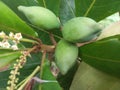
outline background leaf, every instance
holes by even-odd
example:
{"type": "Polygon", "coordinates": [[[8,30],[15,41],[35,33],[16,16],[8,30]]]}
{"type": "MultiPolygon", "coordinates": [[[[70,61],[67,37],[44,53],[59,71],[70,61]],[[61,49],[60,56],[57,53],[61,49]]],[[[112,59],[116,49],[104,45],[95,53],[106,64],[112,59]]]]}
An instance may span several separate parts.
{"type": "Polygon", "coordinates": [[[119,90],[120,86],[120,79],[109,75],[102,72],[94,68],[83,62],[82,62],[79,67],[76,73],[70,89],[71,90],[119,90]]]}
{"type": "Polygon", "coordinates": [[[116,12],[120,11],[120,0],[75,0],[76,8],[76,16],[86,16],[92,18],[97,21],[99,21],[112,14],[116,12]]]}
{"type": "Polygon", "coordinates": [[[25,16],[26,15],[22,15],[24,14],[20,12],[20,10],[19,12],[17,8],[19,5],[28,6],[37,6],[38,4],[39,3],[35,1],[37,0],[1,0],[11,9],[20,17],[25,21],[29,22],[25,16]]]}
{"type": "Polygon", "coordinates": [[[47,80],[50,81],[48,80],[52,81],[56,81],[57,82],[51,82],[43,83],[39,86],[39,90],[62,90],[62,89],[57,81],[56,80],[54,76],[52,74],[50,68],[50,62],[47,60],[45,60],[42,70],[43,71],[41,76],[40,74],[41,77],[39,77],[43,80],[47,80]]]}
{"type": "Polygon", "coordinates": [[[59,74],[57,78],[58,81],[61,86],[62,88],[63,86],[63,90],[70,90],[70,87],[74,77],[75,73],[77,70],[79,66],[79,63],[75,63],[75,65],[70,69],[66,75],[63,75],[59,74]]]}
{"type": "Polygon", "coordinates": [[[0,54],[9,53],[10,52],[14,52],[14,50],[10,49],[5,48],[7,49],[3,48],[0,47],[0,54]]]}
{"type": "Polygon", "coordinates": [[[82,60],[96,68],[108,73],[112,75],[118,76],[119,78],[120,74],[120,53],[119,55],[120,49],[120,40],[116,38],[113,39],[103,40],[92,43],[84,46],[80,48],[81,55],[80,56],[82,60]]]}
{"type": "Polygon", "coordinates": [[[60,14],[59,15],[61,23],[63,24],[72,18],[75,17],[74,8],[75,7],[74,4],[74,0],[60,0],[60,14]]]}
{"type": "Polygon", "coordinates": [[[3,14],[0,14],[0,30],[6,31],[6,30],[10,32],[10,31],[15,32],[20,32],[25,35],[31,37],[36,37],[37,35],[37,33],[24,22],[10,9],[1,1],[0,2],[0,12],[3,14]]]}
{"type": "Polygon", "coordinates": [[[10,51],[5,49],[4,51],[2,48],[3,54],[1,51],[0,54],[0,68],[1,68],[9,64],[15,60],[19,57],[20,57],[21,53],[21,51],[17,51],[11,52],[10,51]],[[7,53],[7,51],[8,51],[8,52],[7,53]]]}

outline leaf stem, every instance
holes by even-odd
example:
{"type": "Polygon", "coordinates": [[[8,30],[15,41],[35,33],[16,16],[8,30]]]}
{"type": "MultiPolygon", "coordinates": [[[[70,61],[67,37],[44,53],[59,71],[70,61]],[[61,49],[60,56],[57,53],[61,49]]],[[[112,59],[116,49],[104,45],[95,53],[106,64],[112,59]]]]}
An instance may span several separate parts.
{"type": "Polygon", "coordinates": [[[23,80],[16,86],[17,88],[23,84],[27,79],[26,77],[24,80],[23,80]]]}
{"type": "Polygon", "coordinates": [[[24,38],[19,41],[26,42],[38,44],[40,43],[34,40],[24,38]]]}
{"type": "Polygon", "coordinates": [[[46,51],[43,51],[42,59],[41,62],[40,67],[41,65],[40,74],[40,79],[42,77],[43,69],[44,62],[46,57],[46,51]]]}
{"type": "MultiPolygon", "coordinates": [[[[29,25],[39,30],[48,34],[49,34],[49,32],[43,29],[36,26],[32,24],[28,23],[29,25]]],[[[59,39],[61,39],[63,38],[57,35],[53,34],[53,36],[59,39]]]]}
{"type": "Polygon", "coordinates": [[[57,42],[56,42],[54,37],[52,33],[49,33],[49,36],[52,42],[52,44],[56,46],[57,44],[57,42]]]}
{"type": "MultiPolygon", "coordinates": [[[[25,38],[21,38],[23,39],[20,39],[20,41],[25,42],[33,43],[38,44],[40,43],[38,42],[37,41],[25,38]]],[[[17,40],[15,38],[6,36],[0,36],[1,39],[5,39],[4,38],[12,40],[17,40]]]]}
{"type": "Polygon", "coordinates": [[[23,90],[24,86],[26,85],[28,81],[30,81],[33,76],[40,70],[40,66],[35,67],[37,68],[31,73],[33,74],[31,74],[24,80],[21,82],[25,82],[16,90],[23,90]]]}

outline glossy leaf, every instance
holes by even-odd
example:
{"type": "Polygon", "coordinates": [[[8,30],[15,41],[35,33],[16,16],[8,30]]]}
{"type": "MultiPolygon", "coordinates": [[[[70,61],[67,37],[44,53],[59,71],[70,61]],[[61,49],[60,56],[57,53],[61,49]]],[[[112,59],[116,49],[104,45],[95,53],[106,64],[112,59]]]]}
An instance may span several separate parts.
{"type": "Polygon", "coordinates": [[[42,6],[49,9],[54,12],[58,17],[59,13],[59,10],[60,0],[36,0],[39,2],[40,6],[42,6]],[[53,6],[53,4],[54,4],[54,5],[53,6]]]}
{"type": "Polygon", "coordinates": [[[74,8],[75,7],[74,4],[74,0],[37,0],[41,6],[45,7],[51,10],[58,16],[59,16],[61,23],[64,23],[68,20],[74,17],[75,17],[74,8]],[[54,2],[54,6],[53,4],[54,2]]]}
{"type": "Polygon", "coordinates": [[[76,8],[76,16],[86,16],[92,18],[97,21],[99,21],[112,14],[116,12],[120,11],[120,0],[75,0],[76,8]]]}
{"type": "Polygon", "coordinates": [[[35,0],[2,0],[8,7],[9,5],[9,8],[13,10],[17,15],[23,19],[23,20],[28,22],[27,18],[19,11],[18,11],[17,7],[21,5],[26,6],[34,6],[38,5],[38,2],[35,0]]]}
{"type": "Polygon", "coordinates": [[[60,15],[59,15],[61,23],[63,24],[72,18],[76,17],[75,16],[74,9],[75,5],[74,7],[74,0],[61,0],[60,3],[60,15]]]}
{"type": "Polygon", "coordinates": [[[108,73],[112,75],[118,76],[119,78],[120,74],[120,53],[119,55],[120,49],[120,40],[116,38],[111,39],[105,40],[95,42],[84,46],[80,48],[81,56],[80,54],[81,59],[90,65],[96,68],[108,73]]]}
{"type": "Polygon", "coordinates": [[[59,84],[56,80],[54,76],[52,74],[50,68],[50,64],[48,60],[46,60],[43,67],[42,71],[43,71],[41,76],[40,74],[41,78],[41,79],[51,81],[55,81],[53,82],[47,82],[43,83],[39,86],[39,90],[62,90],[59,84]]]}
{"type": "Polygon", "coordinates": [[[79,63],[76,63],[68,72],[66,75],[61,75],[60,73],[57,77],[57,81],[58,80],[61,87],[63,87],[63,90],[71,90],[69,89],[73,80],[75,74],[79,66],[79,63]]]}
{"type": "Polygon", "coordinates": [[[120,79],[109,75],[102,72],[94,68],[83,62],[82,62],[79,67],[76,73],[71,86],[70,90],[119,90],[120,88],[120,79]]]}
{"type": "Polygon", "coordinates": [[[0,55],[5,53],[14,52],[14,50],[10,49],[5,48],[7,49],[3,48],[0,47],[0,55]]]}
{"type": "Polygon", "coordinates": [[[4,31],[8,31],[11,32],[9,31],[16,32],[20,32],[25,35],[27,36],[36,37],[37,35],[37,33],[24,22],[10,9],[1,1],[0,2],[0,14],[1,12],[0,17],[0,29],[4,31]]]}
{"type": "Polygon", "coordinates": [[[0,57],[0,68],[5,66],[9,64],[18,58],[21,54],[21,52],[20,51],[12,52],[7,51],[9,52],[5,51],[7,50],[1,50],[3,51],[3,55],[1,52],[0,57]],[[6,52],[6,53],[5,54],[5,52],[6,52]]]}

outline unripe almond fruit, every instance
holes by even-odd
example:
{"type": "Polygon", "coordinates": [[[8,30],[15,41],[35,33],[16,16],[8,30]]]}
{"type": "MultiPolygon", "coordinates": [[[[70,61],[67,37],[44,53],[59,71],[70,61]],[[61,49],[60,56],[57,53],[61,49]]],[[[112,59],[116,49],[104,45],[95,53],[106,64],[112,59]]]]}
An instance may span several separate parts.
{"type": "Polygon", "coordinates": [[[55,51],[55,61],[60,71],[64,76],[74,64],[75,63],[78,56],[78,47],[74,44],[68,42],[64,40],[60,40],[57,45],[55,51]]]}
{"type": "Polygon", "coordinates": [[[65,23],[62,30],[63,38],[68,41],[73,43],[82,42],[86,42],[94,38],[100,33],[101,29],[100,27],[93,19],[85,17],[77,17],[75,18],[74,18],[65,23]]]}
{"type": "Polygon", "coordinates": [[[43,29],[49,30],[59,28],[60,27],[60,23],[58,19],[54,13],[48,9],[44,8],[45,7],[35,6],[28,6],[30,7],[24,6],[19,6],[18,9],[20,11],[24,13],[24,14],[27,18],[32,24],[37,26],[43,29]]]}

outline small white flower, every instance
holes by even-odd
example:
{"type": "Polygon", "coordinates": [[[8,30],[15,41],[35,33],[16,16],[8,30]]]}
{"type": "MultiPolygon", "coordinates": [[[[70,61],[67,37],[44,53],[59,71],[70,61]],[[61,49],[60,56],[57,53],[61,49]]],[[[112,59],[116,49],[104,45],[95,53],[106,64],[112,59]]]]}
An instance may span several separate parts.
{"type": "Polygon", "coordinates": [[[18,40],[22,39],[22,37],[21,33],[16,33],[14,36],[14,38],[18,40]]]}
{"type": "Polygon", "coordinates": [[[2,30],[0,33],[0,36],[5,36],[6,35],[2,30]]]}
{"type": "Polygon", "coordinates": [[[13,45],[10,47],[14,50],[18,50],[18,49],[17,45],[13,45]]]}
{"type": "Polygon", "coordinates": [[[14,37],[14,33],[12,32],[10,32],[9,35],[9,37],[14,37]]]}
{"type": "Polygon", "coordinates": [[[7,42],[3,42],[2,45],[3,48],[10,48],[10,44],[6,41],[7,42]]]}

